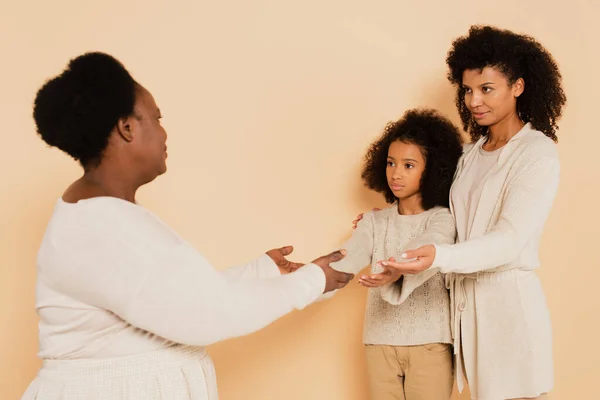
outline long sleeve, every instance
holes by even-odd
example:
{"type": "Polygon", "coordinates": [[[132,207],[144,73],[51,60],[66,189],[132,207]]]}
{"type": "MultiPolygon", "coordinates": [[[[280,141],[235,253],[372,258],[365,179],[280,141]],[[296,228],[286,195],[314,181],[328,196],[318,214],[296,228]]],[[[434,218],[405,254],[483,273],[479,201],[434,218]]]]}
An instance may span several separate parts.
{"type": "Polygon", "coordinates": [[[350,238],[345,242],[341,248],[347,250],[347,255],[342,260],[330,264],[332,268],[343,272],[352,273],[356,273],[371,263],[372,259],[373,247],[374,221],[373,212],[364,213],[363,219],[358,224],[356,229],[350,238]]]}
{"type": "Polygon", "coordinates": [[[81,302],[110,311],[134,326],[172,341],[185,344],[204,346],[226,339],[251,333],[264,327],[290,311],[303,308],[315,300],[324,291],[325,279],[321,268],[313,264],[308,264],[292,274],[263,279],[235,280],[226,279],[219,271],[215,270],[203,256],[151,214],[136,206],[119,204],[107,210],[88,205],[84,212],[68,217],[73,220],[61,229],[55,228],[40,254],[41,271],[45,281],[55,290],[81,302]]]}
{"type": "Polygon", "coordinates": [[[559,182],[560,165],[557,156],[548,156],[524,164],[512,182],[508,182],[509,186],[503,199],[498,221],[485,235],[453,245],[444,244],[436,245],[436,256],[432,267],[439,267],[442,272],[469,273],[491,269],[504,265],[516,259],[535,233],[542,230],[556,195],[559,182]]]}
{"type": "MultiPolygon", "coordinates": [[[[364,213],[363,219],[358,224],[351,237],[342,245],[341,249],[345,249],[347,252],[346,256],[341,260],[330,264],[333,269],[340,271],[354,274],[370,264],[372,260],[374,238],[374,219],[373,212],[364,213]]],[[[317,301],[322,301],[332,298],[339,290],[333,290],[320,296],[317,301]]]]}
{"type": "Polygon", "coordinates": [[[219,272],[227,279],[262,279],[280,276],[281,274],[277,266],[267,254],[263,254],[248,263],[231,267],[230,267],[219,272]]]}
{"type": "MultiPolygon", "coordinates": [[[[410,241],[406,248],[409,249],[417,248],[427,244],[452,244],[455,242],[456,234],[455,222],[450,212],[447,208],[442,208],[429,218],[423,232],[410,241]]],[[[382,298],[389,303],[395,305],[401,304],[409,297],[412,292],[439,272],[439,269],[431,268],[418,274],[407,274],[399,281],[382,286],[381,291],[382,298]]]]}

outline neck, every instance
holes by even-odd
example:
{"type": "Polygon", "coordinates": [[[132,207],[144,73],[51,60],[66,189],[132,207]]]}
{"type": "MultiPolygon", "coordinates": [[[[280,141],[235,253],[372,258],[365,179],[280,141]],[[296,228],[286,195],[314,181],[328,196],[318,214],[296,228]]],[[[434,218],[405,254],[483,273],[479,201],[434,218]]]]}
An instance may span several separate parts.
{"type": "Polygon", "coordinates": [[[403,199],[398,198],[398,213],[401,215],[412,215],[419,214],[425,211],[422,205],[422,199],[420,193],[411,196],[403,199]]]}
{"type": "Polygon", "coordinates": [[[492,147],[505,144],[522,129],[525,124],[520,119],[516,111],[508,115],[500,121],[489,127],[488,134],[488,138],[486,144],[492,147]]]}
{"type": "Polygon", "coordinates": [[[83,176],[80,180],[89,190],[95,196],[107,196],[119,198],[131,202],[135,203],[135,197],[137,190],[141,185],[121,171],[117,171],[110,168],[100,166],[96,168],[86,170],[83,176]]]}

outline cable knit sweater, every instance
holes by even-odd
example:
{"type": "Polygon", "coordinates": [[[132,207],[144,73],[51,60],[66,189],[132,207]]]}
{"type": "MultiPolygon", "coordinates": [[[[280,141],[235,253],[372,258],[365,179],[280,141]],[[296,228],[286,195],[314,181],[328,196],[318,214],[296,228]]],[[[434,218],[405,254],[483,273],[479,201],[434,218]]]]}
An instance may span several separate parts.
{"type": "MultiPolygon", "coordinates": [[[[382,287],[369,290],[364,329],[364,343],[402,346],[432,343],[452,343],[450,324],[450,314],[449,297],[442,275],[436,271],[425,271],[421,274],[405,276],[400,284],[394,283],[382,287]]],[[[373,264],[372,271],[376,273],[382,270],[374,264],[390,257],[398,258],[404,250],[427,243],[446,244],[454,243],[456,230],[453,218],[447,208],[436,207],[417,215],[400,215],[397,210],[397,203],[390,207],[380,211],[366,213],[351,237],[343,246],[348,252],[344,259],[330,265],[334,268],[342,271],[356,273],[369,264],[373,264]]]]}

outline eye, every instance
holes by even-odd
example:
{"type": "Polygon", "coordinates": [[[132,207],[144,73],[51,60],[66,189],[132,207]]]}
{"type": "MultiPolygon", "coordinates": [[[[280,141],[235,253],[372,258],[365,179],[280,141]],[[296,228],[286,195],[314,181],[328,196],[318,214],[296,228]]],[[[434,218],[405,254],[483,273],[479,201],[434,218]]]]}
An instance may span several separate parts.
{"type": "Polygon", "coordinates": [[[489,87],[486,86],[482,88],[483,93],[489,93],[489,92],[493,90],[491,89],[493,88],[489,87]]]}
{"type": "Polygon", "coordinates": [[[469,94],[473,91],[471,89],[467,87],[463,87],[463,89],[465,94],[469,94]]]}
{"type": "Polygon", "coordinates": [[[396,164],[392,161],[387,161],[387,166],[390,167],[394,167],[395,165],[396,164]]]}
{"type": "Polygon", "coordinates": [[[414,168],[414,165],[409,163],[406,163],[405,166],[405,168],[410,169],[414,168]]]}

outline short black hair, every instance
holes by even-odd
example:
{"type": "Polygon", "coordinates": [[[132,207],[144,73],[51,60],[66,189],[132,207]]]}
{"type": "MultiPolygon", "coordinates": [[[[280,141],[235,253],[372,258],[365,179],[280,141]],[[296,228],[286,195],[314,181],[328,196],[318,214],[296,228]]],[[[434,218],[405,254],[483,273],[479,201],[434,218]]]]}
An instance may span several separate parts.
{"type": "Polygon", "coordinates": [[[525,83],[524,92],[517,98],[517,112],[523,122],[531,122],[534,128],[542,132],[556,142],[557,122],[561,116],[566,97],[562,87],[562,78],[557,64],[549,52],[532,37],[489,26],[473,25],[470,29],[468,35],[455,39],[445,61],[449,68],[448,79],[457,86],[456,103],[464,128],[474,141],[487,133],[487,127],[478,125],[472,116],[464,102],[465,91],[462,85],[462,75],[465,70],[481,70],[486,67],[494,67],[500,70],[511,84],[521,77],[525,83]]]}
{"type": "Polygon", "coordinates": [[[396,198],[388,184],[386,175],[387,159],[389,146],[396,141],[413,144],[420,147],[426,162],[425,168],[421,180],[422,207],[426,210],[436,206],[449,207],[449,193],[459,159],[463,153],[462,138],[458,128],[450,121],[435,110],[431,109],[413,109],[407,111],[400,120],[388,123],[381,137],[371,145],[366,155],[362,175],[365,186],[384,195],[387,202],[391,204],[395,202],[396,198]]]}
{"type": "Polygon", "coordinates": [[[90,52],[72,59],[62,73],[46,82],[38,91],[34,103],[33,115],[38,133],[46,143],[67,153],[85,167],[91,163],[100,164],[103,152],[108,144],[109,136],[119,119],[133,114],[135,101],[137,84],[125,67],[115,58],[107,54],[99,52],[90,52]]]}

